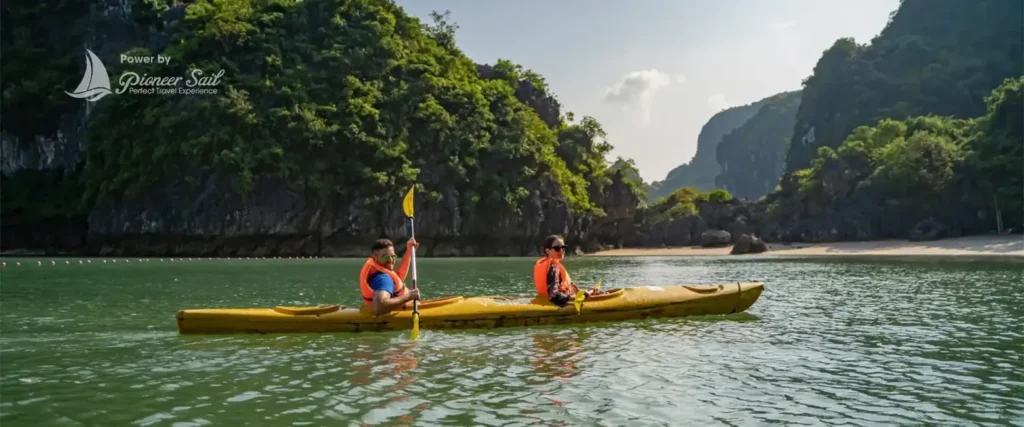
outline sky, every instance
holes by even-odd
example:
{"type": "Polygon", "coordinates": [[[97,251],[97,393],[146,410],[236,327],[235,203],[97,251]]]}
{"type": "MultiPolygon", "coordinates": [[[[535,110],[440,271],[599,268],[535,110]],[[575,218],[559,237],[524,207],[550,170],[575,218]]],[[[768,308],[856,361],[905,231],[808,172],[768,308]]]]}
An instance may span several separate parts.
{"type": "Polygon", "coordinates": [[[429,12],[450,10],[450,21],[458,25],[456,44],[474,62],[491,64],[505,58],[543,76],[565,112],[573,112],[578,120],[589,115],[601,123],[614,150],[609,157],[633,158],[645,182],[662,180],[671,169],[690,160],[695,155],[700,128],[716,113],[727,107],[749,104],[780,92],[800,89],[802,80],[809,76],[821,55],[837,38],[852,37],[859,43],[867,43],[883,29],[891,12],[897,9],[900,0],[631,0],[627,1],[569,0],[519,0],[512,2],[473,0],[395,0],[408,13],[430,23],[429,12]]]}

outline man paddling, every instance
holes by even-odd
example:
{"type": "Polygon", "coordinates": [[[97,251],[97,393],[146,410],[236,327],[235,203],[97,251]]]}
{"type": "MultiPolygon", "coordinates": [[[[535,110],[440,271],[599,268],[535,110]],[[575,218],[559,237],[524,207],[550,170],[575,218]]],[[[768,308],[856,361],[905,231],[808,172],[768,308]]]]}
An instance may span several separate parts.
{"type": "MultiPolygon", "coordinates": [[[[563,259],[566,248],[563,237],[556,235],[551,235],[546,238],[543,244],[545,256],[535,262],[533,275],[536,289],[538,295],[547,297],[550,302],[560,307],[564,307],[571,302],[579,289],[572,281],[567,271],[559,262],[563,259]]],[[[592,288],[585,292],[587,297],[593,295],[596,290],[592,288]]]]}
{"type": "MultiPolygon", "coordinates": [[[[398,309],[407,302],[421,299],[419,289],[407,289],[403,283],[410,265],[411,257],[407,256],[403,257],[402,262],[396,273],[394,269],[396,256],[393,243],[387,239],[378,239],[372,246],[370,255],[360,272],[359,282],[364,305],[370,305],[373,315],[382,315],[398,309]]],[[[418,242],[412,237],[406,244],[408,254],[411,248],[418,247],[418,242]]]]}

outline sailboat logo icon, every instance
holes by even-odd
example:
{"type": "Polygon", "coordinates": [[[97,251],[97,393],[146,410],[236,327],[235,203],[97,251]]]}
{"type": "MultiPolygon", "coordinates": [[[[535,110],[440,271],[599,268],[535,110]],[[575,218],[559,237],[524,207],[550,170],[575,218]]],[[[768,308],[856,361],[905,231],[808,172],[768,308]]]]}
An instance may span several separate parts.
{"type": "Polygon", "coordinates": [[[86,70],[82,80],[73,92],[64,92],[72,97],[94,102],[111,93],[109,78],[105,67],[98,57],[90,50],[86,49],[86,70]]]}

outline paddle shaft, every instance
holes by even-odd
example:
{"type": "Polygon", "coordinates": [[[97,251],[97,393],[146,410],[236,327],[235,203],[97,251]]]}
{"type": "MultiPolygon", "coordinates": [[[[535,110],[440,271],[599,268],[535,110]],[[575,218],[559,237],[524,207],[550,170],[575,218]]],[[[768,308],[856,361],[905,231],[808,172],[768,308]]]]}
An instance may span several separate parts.
{"type": "MultiPolygon", "coordinates": [[[[415,251],[415,247],[410,247],[411,254],[412,284],[411,289],[418,289],[417,280],[416,260],[415,251]]],[[[412,217],[409,218],[410,224],[410,230],[411,238],[415,238],[414,225],[414,221],[412,217]]],[[[414,300],[413,305],[413,313],[418,315],[418,300],[414,300]]]]}

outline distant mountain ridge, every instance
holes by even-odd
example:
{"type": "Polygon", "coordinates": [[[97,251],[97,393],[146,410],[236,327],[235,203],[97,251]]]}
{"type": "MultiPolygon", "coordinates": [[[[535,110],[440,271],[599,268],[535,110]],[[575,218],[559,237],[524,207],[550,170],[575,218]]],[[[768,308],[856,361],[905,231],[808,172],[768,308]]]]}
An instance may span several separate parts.
{"type": "Polygon", "coordinates": [[[722,171],[715,158],[717,146],[725,135],[741,126],[756,114],[758,110],[768,102],[768,98],[746,105],[728,108],[714,115],[702,128],[698,137],[697,150],[694,156],[690,161],[671,170],[664,180],[653,182],[645,187],[648,203],[652,203],[682,187],[691,186],[701,191],[708,191],[715,188],[715,177],[722,171]]]}
{"type": "Polygon", "coordinates": [[[768,98],[766,103],[754,116],[741,126],[723,137],[716,150],[716,160],[722,170],[715,180],[715,187],[727,190],[735,197],[753,199],[772,192],[776,187],[785,169],[786,153],[801,100],[801,90],[781,93],[768,98]]]}

